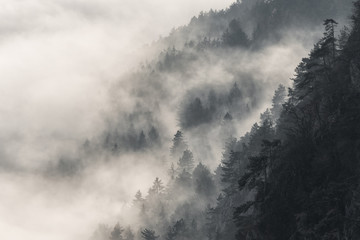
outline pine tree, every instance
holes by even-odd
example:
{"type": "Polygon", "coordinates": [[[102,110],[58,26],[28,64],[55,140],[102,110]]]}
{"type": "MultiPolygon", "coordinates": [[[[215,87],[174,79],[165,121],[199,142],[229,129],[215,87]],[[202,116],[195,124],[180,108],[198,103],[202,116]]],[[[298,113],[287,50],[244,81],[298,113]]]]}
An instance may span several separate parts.
{"type": "Polygon", "coordinates": [[[144,197],[143,199],[142,194],[140,190],[138,190],[135,195],[135,200],[134,198],[133,202],[136,207],[138,207],[142,206],[142,205],[144,202],[144,197]]]}
{"type": "Polygon", "coordinates": [[[183,128],[191,128],[199,125],[202,124],[210,122],[212,118],[212,112],[208,109],[210,108],[204,107],[204,106],[200,98],[197,97],[187,105],[185,107],[181,113],[180,122],[180,123],[183,128]]]}
{"type": "Polygon", "coordinates": [[[275,92],[275,93],[272,99],[272,108],[270,109],[273,121],[276,123],[280,116],[281,112],[283,108],[283,104],[285,103],[287,93],[284,85],[280,84],[275,92]]]}
{"type": "Polygon", "coordinates": [[[172,141],[173,142],[173,146],[171,148],[171,154],[173,157],[177,157],[183,153],[188,147],[188,146],[184,139],[183,134],[179,129],[174,136],[174,137],[172,141]]]}
{"type": "Polygon", "coordinates": [[[159,238],[159,236],[156,236],[156,235],[155,231],[151,230],[145,228],[145,229],[141,231],[141,237],[146,240],[155,240],[159,238]]]}
{"type": "Polygon", "coordinates": [[[163,185],[162,181],[157,177],[156,178],[153,183],[153,185],[149,190],[149,195],[152,196],[157,196],[163,193],[163,192],[165,188],[163,185]]]}
{"type": "Polygon", "coordinates": [[[192,179],[191,174],[184,169],[178,176],[175,181],[176,185],[175,186],[179,187],[184,190],[190,190],[192,186],[192,179]]]}
{"type": "Polygon", "coordinates": [[[241,152],[235,152],[231,150],[228,158],[223,160],[222,163],[221,167],[222,171],[221,179],[222,183],[226,186],[223,190],[227,195],[231,195],[235,193],[237,190],[237,183],[239,176],[240,178],[240,174],[241,168],[240,170],[241,162],[241,152]]]}
{"type": "Polygon", "coordinates": [[[267,108],[265,112],[260,114],[260,118],[261,122],[260,120],[261,125],[267,124],[267,122],[271,122],[272,124],[273,120],[272,121],[273,117],[270,110],[268,109],[267,108]]]}
{"type": "Polygon", "coordinates": [[[189,150],[185,150],[183,153],[182,157],[179,159],[178,164],[179,172],[185,171],[191,173],[194,167],[194,158],[192,152],[189,150]]]}
{"type": "Polygon", "coordinates": [[[328,54],[332,56],[332,61],[334,61],[336,56],[336,48],[337,40],[335,36],[335,27],[336,27],[338,23],[335,20],[331,19],[327,19],[324,21],[325,31],[324,36],[322,40],[322,48],[324,48],[328,54]]]}

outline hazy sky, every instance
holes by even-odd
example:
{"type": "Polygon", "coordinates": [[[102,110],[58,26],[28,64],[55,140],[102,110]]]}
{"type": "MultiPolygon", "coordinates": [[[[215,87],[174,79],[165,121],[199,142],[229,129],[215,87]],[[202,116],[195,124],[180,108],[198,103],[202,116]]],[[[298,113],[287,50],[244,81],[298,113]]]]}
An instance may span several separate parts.
{"type": "MultiPolygon", "coordinates": [[[[208,0],[166,0],[51,0],[1,0],[0,18],[0,165],[4,170],[14,168],[35,169],[46,161],[53,159],[78,140],[94,134],[101,121],[101,113],[106,110],[108,85],[130,67],[138,55],[137,50],[141,45],[157,40],[160,34],[164,36],[174,27],[187,24],[193,16],[204,10],[226,8],[232,1],[208,0]]],[[[75,189],[99,189],[93,192],[67,190],[67,184],[53,186],[40,177],[38,178],[26,173],[15,174],[2,172],[0,179],[0,239],[12,240],[23,239],[31,240],[80,239],[93,231],[91,227],[120,206],[110,206],[119,199],[112,199],[113,196],[98,198],[102,193],[110,191],[112,186],[97,186],[95,178],[93,186],[79,186],[75,189]]],[[[96,178],[106,181],[117,175],[110,172],[96,178]]],[[[115,179],[119,181],[127,185],[126,179],[115,179]]]]}

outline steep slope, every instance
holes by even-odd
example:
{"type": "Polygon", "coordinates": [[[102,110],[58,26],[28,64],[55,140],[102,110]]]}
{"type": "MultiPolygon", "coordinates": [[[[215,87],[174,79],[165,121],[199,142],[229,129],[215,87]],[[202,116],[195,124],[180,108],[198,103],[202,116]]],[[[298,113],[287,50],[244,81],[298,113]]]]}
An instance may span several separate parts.
{"type": "Polygon", "coordinates": [[[234,137],[249,127],[249,120],[263,111],[264,105],[270,102],[272,93],[278,84],[288,85],[288,79],[291,75],[296,64],[312,43],[315,30],[324,18],[331,15],[342,19],[346,17],[345,10],[349,8],[351,1],[317,1],[315,5],[310,1],[278,1],[247,1],[237,2],[225,10],[217,12],[201,13],[199,17],[192,20],[189,25],[176,30],[153,46],[157,51],[161,51],[158,57],[150,56],[150,60],[143,63],[139,69],[122,78],[121,83],[112,89],[117,104],[126,105],[118,100],[124,95],[131,99],[132,104],[125,111],[118,114],[124,116],[118,121],[115,115],[104,134],[101,144],[107,149],[117,152],[121,151],[146,149],[150,146],[160,147],[160,144],[150,144],[153,138],[149,135],[151,130],[163,141],[155,141],[166,143],[179,127],[189,136],[190,145],[196,146],[196,158],[210,163],[214,169],[219,159],[223,143],[229,136],[230,131],[234,137]],[[232,117],[230,122],[224,119],[227,114],[232,117]],[[303,33],[307,37],[300,37],[303,33]],[[122,123],[129,122],[128,126],[122,123]]]}
{"type": "Polygon", "coordinates": [[[359,122],[360,118],[359,59],[359,50],[360,2],[356,1],[352,21],[352,29],[349,35],[343,35],[346,44],[340,48],[336,48],[338,41],[334,36],[334,28],[337,23],[330,19],[326,20],[324,37],[315,46],[308,58],[304,58],[296,71],[297,75],[294,79],[294,88],[289,91],[289,99],[286,103],[274,135],[264,140],[280,139],[282,145],[269,145],[264,142],[262,149],[254,158],[250,158],[250,163],[245,174],[239,181],[240,189],[250,188],[256,191],[254,198],[250,201],[244,203],[237,209],[236,218],[239,227],[238,239],[353,239],[359,238],[359,167],[359,122]],[[258,181],[255,186],[250,183],[254,178],[258,181]]]}

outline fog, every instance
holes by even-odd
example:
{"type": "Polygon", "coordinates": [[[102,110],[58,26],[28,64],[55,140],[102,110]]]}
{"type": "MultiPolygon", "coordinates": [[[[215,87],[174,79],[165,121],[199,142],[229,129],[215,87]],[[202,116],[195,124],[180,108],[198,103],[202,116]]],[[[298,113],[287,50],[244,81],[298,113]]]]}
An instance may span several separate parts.
{"type": "MultiPolygon", "coordinates": [[[[0,232],[0,239],[72,239],[87,238],[92,232],[93,226],[108,216],[116,216],[121,205],[112,209],[111,205],[121,200],[121,192],[118,199],[112,199],[111,188],[105,184],[95,185],[101,183],[119,182],[127,186],[128,179],[117,180],[99,177],[91,187],[78,184],[69,186],[67,182],[59,183],[50,182],[28,170],[35,170],[50,160],[56,159],[60,153],[73,149],[78,142],[96,134],[99,124],[104,123],[101,114],[106,111],[108,86],[136,60],[137,49],[167,33],[175,26],[186,24],[192,16],[203,10],[226,7],[232,1],[122,1],[72,1],[62,0],[49,2],[40,0],[24,1],[1,1],[0,20],[0,104],[1,118],[0,122],[1,142],[1,169],[0,232]]],[[[131,183],[140,187],[140,181],[132,179],[131,183]]]]}
{"type": "MultiPolygon", "coordinates": [[[[197,90],[207,86],[220,90],[237,82],[244,82],[246,78],[234,79],[234,71],[244,75],[256,72],[254,76],[264,88],[256,94],[262,97],[259,106],[242,122],[236,123],[237,137],[245,133],[269,105],[273,93],[279,83],[288,85],[295,67],[311,46],[312,40],[320,36],[316,30],[310,38],[298,40],[301,35],[288,37],[284,41],[251,56],[240,50],[227,59],[219,60],[215,54],[208,53],[209,62],[195,61],[191,73],[195,73],[185,86],[183,81],[185,77],[175,73],[164,75],[167,80],[161,87],[139,98],[141,82],[132,77],[131,73],[141,62],[158,58],[143,51],[144,47],[169,33],[173,27],[185,25],[201,11],[226,8],[233,1],[205,0],[195,1],[162,1],[99,0],[81,1],[58,0],[54,1],[36,0],[26,1],[17,0],[13,1],[1,1],[0,18],[0,129],[1,134],[0,163],[0,238],[9,240],[26,239],[33,240],[88,239],[99,223],[113,224],[126,217],[130,224],[128,206],[137,189],[146,192],[155,177],[160,177],[166,181],[168,177],[163,167],[168,165],[168,151],[171,143],[170,139],[179,127],[178,119],[179,105],[187,95],[202,93],[197,90]],[[132,111],[138,102],[146,110],[155,108],[161,100],[168,101],[153,112],[157,115],[154,121],[165,140],[161,148],[152,152],[126,153],[115,155],[100,152],[89,154],[81,148],[88,138],[94,144],[98,144],[104,131],[115,128],[126,129],[128,123],[118,116],[132,111]],[[88,166],[84,170],[59,177],[53,167],[62,158],[72,160],[76,166],[88,166]],[[237,68],[226,69],[228,64],[239,64],[237,68]],[[203,68],[212,65],[211,72],[203,68]],[[196,93],[189,93],[192,88],[196,93]],[[261,71],[256,70],[263,65],[261,71]]],[[[216,139],[218,128],[208,133],[210,151],[208,163],[213,171],[220,161],[223,139],[216,139]]],[[[186,136],[191,145],[196,145],[199,139],[190,140],[191,136],[208,130],[199,128],[194,132],[188,131],[186,136]]],[[[205,152],[201,148],[194,151],[196,161],[205,161],[199,156],[205,152]]]]}
{"type": "Polygon", "coordinates": [[[106,93],[108,84],[113,81],[137,59],[134,55],[139,54],[138,50],[142,45],[156,40],[160,35],[169,32],[172,27],[186,24],[190,17],[205,9],[225,7],[231,2],[215,1],[197,1],[195,5],[190,1],[173,2],[153,1],[134,2],[130,1],[50,1],[13,1],[4,3],[1,10],[0,43],[0,85],[1,93],[0,106],[2,118],[0,124],[2,138],[6,138],[7,144],[4,155],[11,154],[12,161],[16,152],[16,162],[27,165],[31,162],[30,167],[37,162],[48,158],[44,152],[55,152],[43,150],[53,147],[48,141],[70,141],[84,138],[98,123],[100,111],[106,108],[106,93]],[[45,146],[39,146],[38,141],[46,142],[45,146]]]}

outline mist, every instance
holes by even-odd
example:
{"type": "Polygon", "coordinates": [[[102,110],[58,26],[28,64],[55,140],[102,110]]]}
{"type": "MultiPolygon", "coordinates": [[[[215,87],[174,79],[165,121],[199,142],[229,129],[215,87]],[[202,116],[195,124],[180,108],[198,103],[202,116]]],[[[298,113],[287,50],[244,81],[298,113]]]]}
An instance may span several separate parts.
{"type": "Polygon", "coordinates": [[[165,45],[172,41],[166,38],[175,28],[187,25],[193,17],[204,11],[225,9],[232,1],[205,0],[195,1],[119,1],[111,0],[71,1],[65,0],[47,1],[39,0],[25,1],[17,0],[10,2],[3,1],[0,11],[0,140],[0,230],[0,239],[55,239],[89,239],[99,224],[113,225],[117,222],[126,221],[128,225],[138,225],[138,220],[131,212],[132,201],[137,189],[145,194],[155,178],[159,177],[165,183],[171,179],[166,170],[179,159],[170,157],[171,140],[178,129],[182,129],[186,140],[194,154],[195,163],[205,163],[213,174],[220,162],[225,144],[229,137],[222,124],[224,115],[232,109],[219,100],[217,109],[210,121],[193,126],[187,126],[181,122],[181,115],[188,105],[198,97],[207,108],[207,96],[213,90],[219,99],[225,99],[234,83],[238,84],[247,102],[255,102],[247,114],[233,111],[241,117],[233,122],[231,137],[238,138],[250,130],[252,125],[260,120],[260,114],[271,107],[271,99],[279,83],[289,87],[296,66],[322,34],[320,28],[287,31],[281,40],[254,52],[241,48],[236,50],[220,49],[200,51],[181,46],[192,38],[179,40],[180,44],[165,45]],[[136,138],[132,143],[131,137],[143,133],[148,140],[153,127],[160,138],[159,142],[142,150],[136,138]],[[175,69],[158,67],[160,62],[166,64],[166,52],[172,49],[183,56],[175,64],[175,69]]]}

